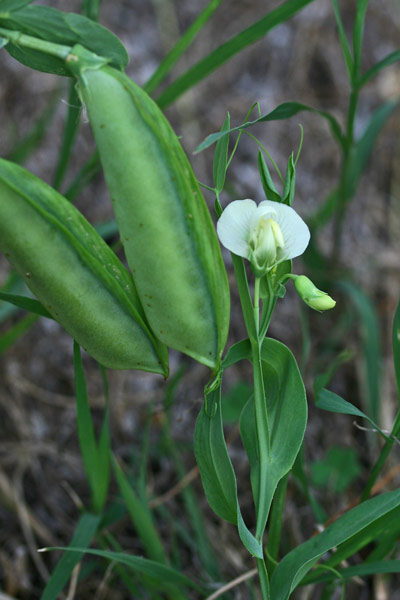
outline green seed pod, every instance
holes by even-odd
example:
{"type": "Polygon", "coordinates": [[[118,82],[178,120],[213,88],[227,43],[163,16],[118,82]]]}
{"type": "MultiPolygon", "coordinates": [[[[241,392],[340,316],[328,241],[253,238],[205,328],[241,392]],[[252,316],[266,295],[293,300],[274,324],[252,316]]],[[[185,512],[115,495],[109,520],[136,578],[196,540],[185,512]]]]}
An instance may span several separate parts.
{"type": "Polygon", "coordinates": [[[131,276],[112,251],[77,209],[52,188],[35,176],[16,164],[0,159],[0,249],[23,278],[28,286],[49,312],[97,361],[107,367],[117,369],[139,369],[167,375],[168,369],[168,358],[166,348],[155,339],[146,322],[131,276]]]}
{"type": "Polygon", "coordinates": [[[79,47],[74,47],[68,63],[78,79],[81,97],[85,104],[98,148],[127,260],[148,321],[155,335],[168,346],[183,352],[212,368],[217,368],[226,342],[229,320],[229,287],[216,234],[205,202],[190,164],[171,126],[153,100],[123,73],[98,62],[79,47]]]}

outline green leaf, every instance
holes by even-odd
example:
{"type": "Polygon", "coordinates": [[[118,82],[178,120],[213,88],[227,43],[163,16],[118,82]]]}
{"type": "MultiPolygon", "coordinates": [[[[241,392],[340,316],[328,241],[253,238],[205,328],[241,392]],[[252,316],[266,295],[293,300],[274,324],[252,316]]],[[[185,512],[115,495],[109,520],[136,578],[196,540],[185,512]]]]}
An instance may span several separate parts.
{"type": "Polygon", "coordinates": [[[333,6],[337,25],[339,34],[339,38],[344,59],[348,75],[351,80],[353,71],[354,66],[349,44],[344,29],[340,13],[338,4],[338,0],[333,0],[333,6]]]}
{"type": "Polygon", "coordinates": [[[88,513],[84,513],[80,518],[72,539],[68,548],[60,548],[66,551],[58,563],[45,587],[40,600],[53,600],[58,597],[60,593],[70,577],[73,570],[76,565],[81,559],[96,533],[100,519],[100,515],[95,515],[88,513]],[[78,546],[82,550],[75,550],[78,546]],[[70,551],[74,548],[74,552],[70,551]]]}
{"type": "Polygon", "coordinates": [[[295,166],[293,158],[293,154],[291,154],[289,158],[287,168],[285,181],[282,199],[282,203],[292,206],[294,198],[295,188],[295,166]]]}
{"type": "Polygon", "coordinates": [[[365,394],[367,402],[367,409],[373,420],[378,421],[379,416],[380,394],[381,347],[380,330],[378,319],[375,309],[370,300],[363,292],[360,288],[348,281],[339,281],[337,287],[347,295],[355,307],[357,315],[359,319],[362,339],[362,346],[364,362],[365,386],[365,394]]]}
{"type": "Polygon", "coordinates": [[[236,480],[232,465],[226,447],[222,425],[222,416],[220,396],[220,387],[206,396],[207,405],[203,406],[197,419],[194,436],[194,451],[199,468],[204,489],[209,503],[214,512],[224,519],[236,525],[237,521],[236,494],[236,480]]]}
{"type": "Polygon", "coordinates": [[[292,592],[307,573],[325,553],[335,548],[356,534],[366,529],[371,524],[400,505],[400,489],[371,499],[349,511],[321,533],[297,547],[284,557],[275,570],[271,580],[271,597],[275,600],[287,600],[292,592]]]}
{"type": "Polygon", "coordinates": [[[355,406],[328,389],[323,389],[319,392],[316,404],[318,408],[331,412],[356,416],[364,418],[383,436],[385,440],[389,439],[388,437],[371,418],[355,406]]]}
{"type": "MultiPolygon", "coordinates": [[[[337,574],[333,571],[326,571],[321,575],[312,579],[312,583],[314,584],[333,581],[339,577],[345,579],[356,577],[363,577],[380,573],[400,573],[400,560],[381,560],[383,561],[369,562],[337,570],[337,574]]],[[[301,585],[307,585],[310,580],[306,577],[301,583],[301,585]]]]}
{"type": "Polygon", "coordinates": [[[196,423],[194,438],[194,450],[207,500],[214,512],[224,519],[236,525],[242,542],[250,553],[258,558],[263,558],[262,545],[251,533],[247,528],[242,518],[237,497],[236,477],[233,468],[227,449],[224,437],[222,421],[221,399],[220,382],[217,387],[206,394],[205,403],[201,410],[196,423]]]}
{"type": "Polygon", "coordinates": [[[252,387],[245,381],[240,381],[231,386],[227,393],[223,394],[222,399],[222,405],[223,423],[233,423],[235,424],[239,421],[240,415],[244,407],[252,393],[252,387]]]}
{"type": "Polygon", "coordinates": [[[357,452],[351,448],[336,445],[330,447],[323,458],[312,462],[311,467],[311,477],[313,485],[320,487],[331,489],[335,494],[343,493],[360,474],[360,467],[357,452]]]}
{"type": "MultiPolygon", "coordinates": [[[[343,561],[353,556],[380,537],[386,537],[399,528],[400,507],[398,506],[376,519],[366,527],[357,532],[337,547],[333,553],[325,560],[324,565],[335,568],[342,565],[343,561]]],[[[314,574],[309,574],[310,578],[314,574]]]]}
{"type": "MultiPolygon", "coordinates": [[[[73,13],[64,13],[54,8],[37,5],[32,5],[13,12],[5,19],[0,19],[0,25],[47,41],[65,45],[81,44],[91,51],[110,60],[110,64],[119,69],[124,69],[128,63],[129,58],[123,45],[113,33],[87,17],[73,13]]],[[[24,64],[34,69],[66,76],[71,76],[70,72],[66,69],[63,60],[42,53],[9,43],[6,48],[11,55],[24,64]]]]}
{"type": "Polygon", "coordinates": [[[62,184],[67,171],[68,165],[71,157],[74,144],[79,128],[80,122],[80,116],[82,107],[77,88],[76,83],[73,79],[70,83],[68,102],[67,117],[64,126],[57,163],[53,179],[52,184],[55,189],[60,190],[62,184]]]}
{"type": "Polygon", "coordinates": [[[9,13],[13,12],[22,8],[34,1],[32,0],[0,0],[0,18],[2,18],[9,13]]]}
{"type": "Polygon", "coordinates": [[[329,113],[308,106],[297,102],[286,102],[281,104],[269,113],[260,117],[255,120],[246,122],[225,132],[219,132],[208,135],[202,143],[196,148],[195,153],[199,153],[216,142],[222,137],[229,134],[246,129],[261,122],[281,120],[287,119],[303,111],[306,111],[318,114],[328,120],[333,134],[342,146],[343,144],[343,135],[341,131],[340,126],[334,117],[329,113]]]}
{"type": "Polygon", "coordinates": [[[397,386],[398,397],[400,403],[400,302],[399,302],[396,310],[393,323],[392,334],[393,360],[397,386]]]}
{"type": "MultiPolygon", "coordinates": [[[[266,161],[265,161],[263,153],[259,150],[258,157],[258,166],[262,185],[267,199],[273,201],[277,202],[281,202],[282,200],[275,186],[269,171],[266,161]]],[[[218,140],[217,144],[220,143],[221,140],[218,140]]]]}
{"type": "MultiPolygon", "coordinates": [[[[213,161],[213,176],[215,188],[218,194],[221,193],[224,187],[227,168],[229,139],[229,135],[226,135],[219,140],[216,145],[213,161]]],[[[220,131],[228,131],[230,128],[230,116],[229,112],[220,131]]]]}
{"type": "Polygon", "coordinates": [[[353,32],[353,54],[354,58],[353,79],[354,84],[358,84],[357,83],[359,76],[361,64],[362,50],[362,45],[364,28],[365,16],[367,9],[369,0],[357,0],[357,4],[353,32]]]}
{"type": "MultiPolygon", "coordinates": [[[[79,346],[74,340],[74,374],[76,394],[77,420],[79,443],[85,470],[92,493],[92,502],[95,512],[100,512],[105,504],[107,494],[109,479],[109,458],[110,454],[109,437],[104,440],[105,433],[102,430],[100,449],[99,451],[96,442],[93,423],[89,406],[85,379],[79,346]]],[[[108,411],[106,411],[105,422],[107,424],[108,411]]]]}
{"type": "MultiPolygon", "coordinates": [[[[304,386],[300,373],[293,355],[285,345],[275,340],[268,338],[263,341],[261,353],[262,365],[270,431],[270,453],[267,478],[267,496],[266,505],[270,506],[277,484],[291,469],[301,446],[304,435],[307,419],[307,404],[304,386]]],[[[251,469],[251,480],[254,497],[258,497],[258,455],[254,403],[253,396],[243,409],[240,421],[240,433],[248,456],[251,469]]]]}
{"type": "Polygon", "coordinates": [[[314,0],[287,0],[264,17],[223,44],[193,66],[185,73],[171,84],[159,97],[157,101],[159,105],[163,108],[169,105],[186,91],[191,88],[243,49],[263,38],[270,30],[289,19],[300,10],[312,2],[314,0]]]}
{"type": "Polygon", "coordinates": [[[221,369],[223,371],[239,361],[244,359],[251,360],[252,353],[251,352],[251,347],[249,339],[246,339],[236,343],[230,347],[225,357],[222,362],[221,369]]]}
{"type": "Polygon", "coordinates": [[[134,526],[145,549],[148,556],[159,563],[167,563],[166,555],[160,539],[155,528],[150,511],[138,498],[125,475],[115,459],[113,457],[113,467],[117,482],[125,504],[127,508],[134,526]]]}
{"type": "Polygon", "coordinates": [[[46,317],[50,319],[54,319],[43,306],[40,302],[34,299],[24,296],[11,294],[9,293],[0,292],[0,300],[10,303],[17,307],[35,314],[46,317]]]}
{"type": "Polygon", "coordinates": [[[377,63],[363,75],[359,81],[358,86],[359,89],[367,83],[368,81],[385,67],[395,63],[400,60],[400,50],[396,50],[385,57],[377,63]]]}
{"type": "MultiPolygon", "coordinates": [[[[79,553],[79,558],[84,554],[89,554],[103,558],[113,562],[125,565],[132,569],[136,573],[148,577],[152,580],[158,582],[158,589],[163,590],[168,589],[165,585],[173,584],[182,585],[193,588],[203,593],[203,589],[196,583],[191,580],[180,572],[166,565],[161,564],[155,561],[136,556],[123,553],[104,550],[97,550],[80,547],[78,548],[69,548],[70,552],[75,552],[79,553]]],[[[43,550],[64,550],[67,548],[61,547],[49,547],[43,550]]],[[[51,600],[54,600],[55,596],[51,596],[51,600]]],[[[45,600],[50,600],[50,596],[49,598],[45,600]]]]}
{"type": "Polygon", "coordinates": [[[164,79],[178,60],[190,46],[209,19],[219,6],[222,0],[210,0],[203,12],[198,17],[178,41],[172,49],[162,61],[154,73],[144,86],[145,91],[151,95],[154,91],[164,79]]]}

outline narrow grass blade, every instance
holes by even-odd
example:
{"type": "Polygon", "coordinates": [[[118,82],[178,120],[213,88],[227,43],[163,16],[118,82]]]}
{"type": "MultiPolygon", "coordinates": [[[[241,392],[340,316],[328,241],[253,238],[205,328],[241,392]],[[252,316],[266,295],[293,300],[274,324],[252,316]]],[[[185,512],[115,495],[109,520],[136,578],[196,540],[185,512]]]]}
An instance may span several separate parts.
{"type": "MultiPolygon", "coordinates": [[[[122,564],[127,566],[140,575],[144,575],[156,582],[157,580],[159,590],[168,590],[170,584],[182,585],[203,592],[203,588],[199,585],[178,571],[170,567],[148,559],[141,557],[118,552],[90,549],[84,547],[74,548],[67,548],[71,552],[78,552],[80,557],[84,554],[89,554],[101,557],[110,561],[122,564]]],[[[66,550],[66,547],[50,547],[43,550],[49,551],[52,550],[66,550]]]]}
{"type": "Polygon", "coordinates": [[[378,422],[379,417],[380,395],[381,355],[381,348],[380,329],[378,319],[374,307],[369,299],[360,288],[356,287],[353,283],[341,281],[336,286],[347,295],[355,307],[360,326],[362,339],[362,346],[364,361],[365,387],[365,392],[367,403],[367,410],[374,422],[378,422]]]}
{"type": "Polygon", "coordinates": [[[104,427],[108,427],[107,412],[103,427],[101,446],[100,452],[97,447],[93,423],[89,406],[85,379],[79,345],[74,340],[74,374],[76,393],[77,421],[79,442],[84,466],[92,494],[92,503],[95,512],[100,512],[105,503],[108,486],[108,468],[104,463],[104,450],[107,454],[106,460],[109,460],[109,440],[108,433],[104,433],[104,427]]]}
{"type": "Polygon", "coordinates": [[[302,580],[308,572],[325,553],[341,544],[360,532],[368,531],[369,526],[382,517],[398,508],[400,504],[400,489],[369,500],[346,513],[316,537],[310,539],[293,550],[283,558],[274,572],[271,582],[271,597],[275,600],[287,600],[292,592],[302,580]]]}
{"type": "Polygon", "coordinates": [[[400,60],[400,50],[396,50],[385,57],[377,63],[364,74],[359,81],[358,86],[359,89],[365,85],[369,80],[377,74],[384,68],[395,63],[400,60]]]}
{"type": "Polygon", "coordinates": [[[272,29],[281,23],[285,22],[300,10],[312,2],[314,0],[287,0],[274,10],[248,28],[244,30],[219,47],[197,63],[168,87],[159,97],[157,101],[162,109],[169,105],[186,91],[191,88],[243,49],[254,43],[263,37],[272,29]]]}
{"type": "Polygon", "coordinates": [[[167,564],[167,558],[160,539],[154,526],[151,514],[147,507],[144,506],[135,493],[117,462],[113,457],[112,462],[114,471],[118,485],[133,524],[142,542],[147,554],[151,559],[163,564],[167,564]]]}
{"type": "MultiPolygon", "coordinates": [[[[332,581],[336,580],[338,577],[346,579],[354,577],[362,577],[382,573],[400,573],[400,560],[382,560],[384,561],[368,562],[343,569],[338,569],[337,576],[334,571],[327,572],[312,579],[313,584],[332,581]]],[[[309,578],[305,578],[301,583],[301,585],[307,585],[311,582],[309,578]]]]}
{"type": "Polygon", "coordinates": [[[195,153],[201,152],[216,142],[224,136],[239,131],[248,129],[248,128],[261,122],[265,122],[288,119],[302,111],[306,111],[318,114],[324,118],[329,122],[334,137],[343,145],[343,135],[340,126],[334,117],[329,113],[316,109],[304,104],[296,102],[285,102],[278,106],[271,112],[252,121],[247,121],[243,124],[225,131],[218,132],[208,135],[202,143],[196,148],[195,153]]]}
{"type": "Polygon", "coordinates": [[[73,202],[79,194],[88,184],[101,170],[101,166],[98,152],[95,151],[80,170],[75,177],[66,191],[64,195],[67,199],[73,202]]]}
{"type": "Polygon", "coordinates": [[[71,155],[72,150],[78,130],[80,122],[80,116],[82,105],[77,90],[75,80],[72,80],[69,84],[68,108],[67,117],[64,127],[60,148],[59,155],[53,179],[53,187],[58,190],[60,189],[66,174],[71,155]]]}
{"type": "Polygon", "coordinates": [[[362,48],[363,34],[364,30],[365,16],[367,9],[369,0],[357,0],[356,8],[356,12],[354,24],[353,35],[353,53],[354,57],[353,80],[354,84],[356,85],[358,81],[361,66],[362,48]]]}
{"type": "Polygon", "coordinates": [[[13,345],[15,341],[25,333],[37,320],[39,316],[35,314],[30,314],[25,316],[7,331],[0,336],[0,355],[4,353],[7,349],[13,345]]]}
{"type": "Polygon", "coordinates": [[[353,74],[353,60],[349,44],[346,35],[342,21],[340,13],[338,4],[338,0],[332,0],[333,4],[334,12],[339,34],[339,38],[346,67],[348,74],[350,80],[353,74]]]}
{"type": "Polygon", "coordinates": [[[91,543],[96,533],[100,520],[100,516],[89,513],[85,513],[80,519],[76,528],[69,547],[61,549],[66,551],[58,563],[49,580],[43,592],[40,600],[54,600],[60,593],[70,577],[75,566],[80,561],[86,550],[91,543]],[[77,547],[81,548],[81,551],[70,552],[70,550],[77,547]]]}
{"type": "Polygon", "coordinates": [[[40,302],[34,299],[25,296],[12,294],[3,292],[0,292],[0,300],[10,303],[15,306],[22,309],[41,316],[51,319],[54,319],[43,306],[40,302]]]}
{"type": "Polygon", "coordinates": [[[149,94],[152,94],[168,74],[174,65],[189,47],[203,27],[214,13],[221,3],[222,0],[211,0],[204,10],[187,30],[172,49],[162,61],[156,70],[144,86],[145,91],[149,94]]]}
{"type": "Polygon", "coordinates": [[[393,357],[394,367],[396,379],[399,404],[400,404],[400,301],[397,306],[393,323],[392,335],[393,357]]]}
{"type": "MultiPolygon", "coordinates": [[[[217,142],[214,154],[213,163],[213,175],[214,185],[217,193],[220,194],[224,187],[227,168],[228,158],[229,135],[226,135],[217,142]]],[[[226,131],[230,129],[230,116],[229,112],[220,131],[226,131]]]]}

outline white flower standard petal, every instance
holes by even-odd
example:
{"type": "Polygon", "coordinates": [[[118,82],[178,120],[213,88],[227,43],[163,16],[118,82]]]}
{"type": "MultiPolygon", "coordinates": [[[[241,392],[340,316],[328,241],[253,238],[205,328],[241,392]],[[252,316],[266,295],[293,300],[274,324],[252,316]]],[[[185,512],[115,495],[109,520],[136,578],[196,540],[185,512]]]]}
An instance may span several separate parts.
{"type": "Polygon", "coordinates": [[[309,243],[310,235],[308,227],[298,214],[290,207],[284,204],[267,200],[262,202],[257,206],[254,201],[247,199],[232,202],[221,215],[217,225],[218,236],[223,245],[232,252],[250,260],[255,273],[260,276],[284,260],[294,258],[302,254],[309,243]]]}
{"type": "Polygon", "coordinates": [[[252,230],[252,225],[255,214],[257,210],[257,204],[250,199],[232,201],[225,209],[222,214],[217,223],[217,233],[221,243],[225,248],[241,257],[249,259],[250,257],[249,241],[252,230]]]}
{"type": "Polygon", "coordinates": [[[280,227],[285,241],[284,256],[281,260],[291,259],[303,254],[308,245],[310,238],[310,233],[309,228],[293,208],[287,205],[271,201],[264,201],[260,203],[259,208],[265,211],[266,214],[272,210],[276,213],[274,218],[280,227]]]}

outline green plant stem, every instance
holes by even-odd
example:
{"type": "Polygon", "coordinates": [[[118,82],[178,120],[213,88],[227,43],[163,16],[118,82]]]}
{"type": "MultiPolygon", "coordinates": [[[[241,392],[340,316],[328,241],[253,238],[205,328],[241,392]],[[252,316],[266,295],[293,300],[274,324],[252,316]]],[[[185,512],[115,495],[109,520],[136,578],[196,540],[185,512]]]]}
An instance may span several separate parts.
{"type": "Polygon", "coordinates": [[[393,427],[390,438],[386,441],[381,451],[379,458],[375,464],[368,481],[366,486],[361,497],[361,501],[368,499],[370,493],[378,477],[389,454],[395,442],[395,438],[399,436],[400,432],[400,410],[397,414],[393,427]]]}
{"type": "Polygon", "coordinates": [[[347,122],[341,173],[339,188],[338,201],[335,218],[334,229],[334,242],[332,258],[336,266],[340,261],[342,236],[347,204],[349,199],[349,194],[348,189],[349,185],[349,177],[348,173],[349,169],[351,152],[354,144],[354,126],[355,118],[359,97],[359,91],[353,87],[350,96],[348,109],[347,122]]]}
{"type": "Polygon", "coordinates": [[[257,559],[257,566],[259,577],[260,584],[261,588],[262,598],[264,600],[271,600],[268,574],[264,559],[257,559]]]}
{"type": "Polygon", "coordinates": [[[59,58],[65,60],[70,53],[72,49],[71,47],[50,42],[24,34],[20,32],[6,29],[0,27],[0,35],[4,37],[14,44],[33,49],[59,58]]]}

